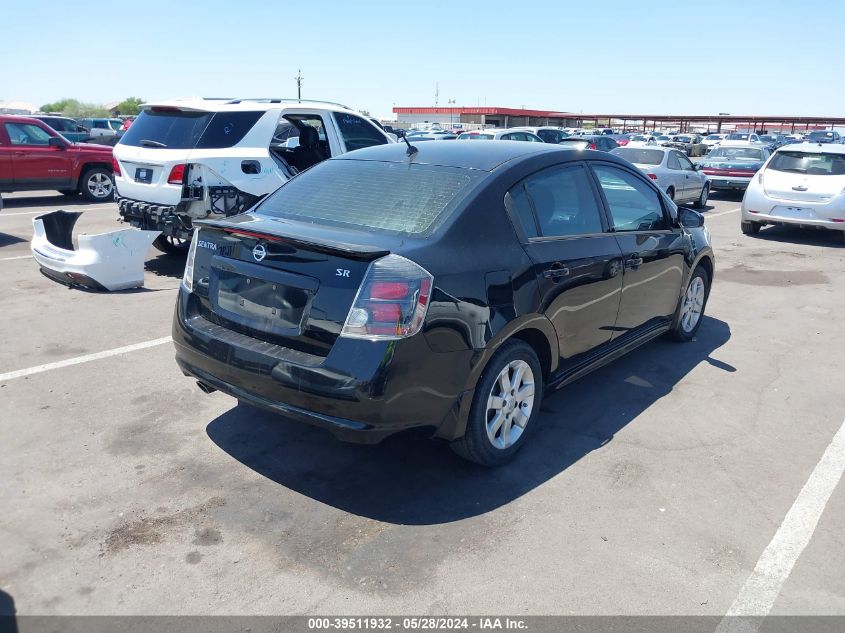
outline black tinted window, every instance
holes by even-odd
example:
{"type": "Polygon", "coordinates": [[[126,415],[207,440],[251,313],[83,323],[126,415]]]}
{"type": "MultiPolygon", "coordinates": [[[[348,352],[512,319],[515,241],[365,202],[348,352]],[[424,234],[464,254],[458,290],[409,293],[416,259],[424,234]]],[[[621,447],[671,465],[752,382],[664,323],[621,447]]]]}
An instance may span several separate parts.
{"type": "Polygon", "coordinates": [[[335,112],[334,116],[341,134],[345,143],[347,151],[354,151],[352,150],[388,143],[387,138],[374,125],[358,116],[346,113],[339,113],[335,112]]]}
{"type": "Polygon", "coordinates": [[[143,141],[149,141],[148,145],[157,147],[162,145],[169,149],[216,148],[231,147],[240,142],[262,114],[261,112],[239,112],[223,113],[167,111],[143,111],[122,137],[120,144],[135,146],[144,146],[143,141]]]}
{"type": "Polygon", "coordinates": [[[527,238],[534,238],[539,236],[536,220],[525,190],[525,185],[522,183],[509,192],[510,207],[515,218],[522,228],[527,238]]]}
{"type": "Polygon", "coordinates": [[[598,203],[589,182],[589,177],[584,167],[580,166],[548,168],[526,179],[524,184],[535,213],[540,235],[544,237],[555,237],[603,232],[598,203]]]}
{"type": "Polygon", "coordinates": [[[606,165],[595,165],[594,169],[611,212],[614,229],[618,231],[642,231],[663,229],[667,228],[658,194],[647,184],[638,177],[624,170],[606,165]]]}
{"type": "Polygon", "coordinates": [[[555,143],[559,142],[560,138],[560,133],[556,131],[552,130],[538,130],[537,134],[544,142],[549,143],[555,143]]]}
{"type": "Polygon", "coordinates": [[[481,171],[429,165],[334,159],[323,162],[293,178],[280,188],[256,209],[257,213],[295,221],[373,231],[406,234],[428,234],[452,212],[470,188],[487,174],[481,171]]]}
{"type": "Polygon", "coordinates": [[[196,146],[198,148],[222,148],[231,147],[241,141],[246,134],[264,113],[260,112],[232,112],[230,113],[218,113],[214,114],[196,146]]]}

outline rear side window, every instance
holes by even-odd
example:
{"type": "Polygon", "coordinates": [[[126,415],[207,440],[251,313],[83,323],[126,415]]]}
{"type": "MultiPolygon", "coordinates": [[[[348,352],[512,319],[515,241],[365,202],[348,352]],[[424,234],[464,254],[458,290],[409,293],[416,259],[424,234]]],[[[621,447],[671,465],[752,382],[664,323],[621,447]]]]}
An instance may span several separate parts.
{"type": "Polygon", "coordinates": [[[779,171],[811,175],[845,175],[845,155],[832,153],[808,153],[792,151],[777,151],[768,165],[768,169],[779,171]]]}
{"type": "Polygon", "coordinates": [[[618,231],[641,231],[660,230],[668,228],[658,194],[637,176],[623,170],[606,165],[594,165],[593,168],[601,186],[612,216],[614,229],[618,231]]]}
{"type": "Polygon", "coordinates": [[[528,237],[562,237],[603,232],[598,203],[589,181],[589,176],[584,167],[580,165],[548,168],[527,178],[510,192],[512,206],[528,237]],[[528,217],[523,197],[523,188],[533,213],[533,217],[528,217]]]}
{"type": "Polygon", "coordinates": [[[231,147],[241,141],[246,134],[261,116],[262,112],[234,112],[226,113],[188,112],[168,110],[145,110],[137,118],[123,136],[120,143],[125,145],[159,147],[171,149],[216,148],[224,148],[231,147]]]}
{"type": "Polygon", "coordinates": [[[453,211],[473,185],[485,176],[487,172],[430,165],[335,159],[323,162],[291,179],[257,207],[256,213],[284,219],[314,224],[396,234],[417,235],[428,235],[453,211]]]}
{"type": "Polygon", "coordinates": [[[374,125],[362,118],[351,114],[334,112],[333,115],[345,144],[347,151],[351,151],[368,147],[387,143],[387,138],[374,125]]]}

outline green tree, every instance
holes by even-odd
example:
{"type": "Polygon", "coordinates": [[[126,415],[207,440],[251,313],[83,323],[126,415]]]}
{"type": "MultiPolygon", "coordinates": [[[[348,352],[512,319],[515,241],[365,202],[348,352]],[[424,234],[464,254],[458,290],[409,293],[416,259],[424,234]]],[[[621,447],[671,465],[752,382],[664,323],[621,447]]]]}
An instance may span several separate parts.
{"type": "Polygon", "coordinates": [[[117,109],[120,115],[136,115],[140,113],[140,105],[145,101],[141,98],[135,97],[129,97],[118,104],[117,109]]]}
{"type": "Polygon", "coordinates": [[[72,118],[87,117],[104,117],[108,116],[108,111],[101,105],[90,103],[85,103],[73,98],[65,98],[53,103],[44,104],[40,109],[45,112],[57,112],[72,118]]]}

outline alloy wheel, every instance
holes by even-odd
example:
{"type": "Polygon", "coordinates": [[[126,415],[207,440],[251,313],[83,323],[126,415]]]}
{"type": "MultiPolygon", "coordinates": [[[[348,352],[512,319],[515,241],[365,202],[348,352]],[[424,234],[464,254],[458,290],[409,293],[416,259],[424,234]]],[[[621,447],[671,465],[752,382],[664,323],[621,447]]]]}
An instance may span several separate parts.
{"type": "Polygon", "coordinates": [[[486,427],[488,440],[495,448],[503,450],[513,446],[523,433],[533,410],[535,389],[534,374],[529,364],[521,360],[514,360],[506,365],[498,375],[487,401],[487,418],[486,427]]]}
{"type": "Polygon", "coordinates": [[[113,182],[107,175],[101,172],[95,172],[87,179],[87,187],[91,195],[99,199],[104,199],[111,195],[113,190],[113,182]]]}
{"type": "Polygon", "coordinates": [[[705,295],[705,285],[704,281],[700,276],[696,276],[692,280],[684,297],[681,312],[681,327],[683,331],[688,333],[693,331],[700,320],[703,310],[705,295]]]}

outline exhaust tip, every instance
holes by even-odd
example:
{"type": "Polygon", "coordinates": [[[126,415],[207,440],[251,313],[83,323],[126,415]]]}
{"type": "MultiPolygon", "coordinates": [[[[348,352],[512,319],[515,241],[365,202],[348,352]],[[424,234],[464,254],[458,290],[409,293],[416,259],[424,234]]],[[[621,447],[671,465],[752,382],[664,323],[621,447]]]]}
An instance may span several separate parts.
{"type": "Polygon", "coordinates": [[[218,390],[204,382],[198,380],[196,383],[200,390],[207,394],[213,393],[218,390]]]}

